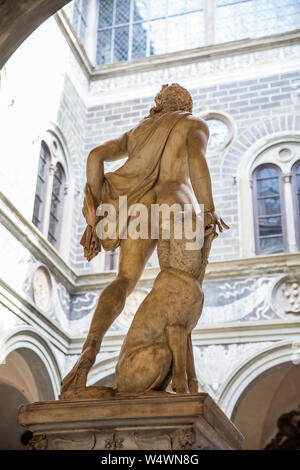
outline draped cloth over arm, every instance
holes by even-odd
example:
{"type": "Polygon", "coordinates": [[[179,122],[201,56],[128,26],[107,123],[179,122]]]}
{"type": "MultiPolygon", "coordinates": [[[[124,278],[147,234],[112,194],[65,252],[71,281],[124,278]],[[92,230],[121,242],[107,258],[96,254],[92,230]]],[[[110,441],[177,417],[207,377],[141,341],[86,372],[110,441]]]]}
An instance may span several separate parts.
{"type": "MultiPolygon", "coordinates": [[[[157,182],[159,176],[160,164],[168,138],[172,130],[179,120],[184,119],[189,113],[180,111],[166,112],[154,120],[150,118],[148,123],[145,122],[133,130],[128,145],[128,159],[123,166],[114,172],[110,172],[105,174],[102,187],[102,203],[113,205],[115,209],[117,218],[116,220],[117,224],[116,236],[113,238],[103,238],[99,244],[99,252],[101,243],[105,250],[115,250],[120,244],[120,240],[126,229],[127,222],[127,218],[122,218],[119,222],[119,196],[127,196],[127,208],[136,203],[150,190],[154,187],[157,182]]],[[[82,236],[81,243],[84,247],[86,242],[91,240],[91,234],[82,236]]]]}

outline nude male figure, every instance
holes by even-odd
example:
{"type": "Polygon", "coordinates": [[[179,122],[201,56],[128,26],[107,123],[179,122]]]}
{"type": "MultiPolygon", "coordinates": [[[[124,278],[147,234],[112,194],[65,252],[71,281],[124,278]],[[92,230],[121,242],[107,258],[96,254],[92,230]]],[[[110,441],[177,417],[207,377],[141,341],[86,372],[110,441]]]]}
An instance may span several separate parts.
{"type": "MultiPolygon", "coordinates": [[[[165,127],[167,133],[161,147],[161,157],[151,174],[153,181],[149,188],[145,177],[135,190],[137,195],[144,184],[147,189],[136,202],[145,204],[150,215],[151,204],[187,204],[193,204],[192,195],[193,190],[199,204],[204,204],[204,226],[218,227],[221,233],[223,227],[228,228],[215,212],[209,171],[205,158],[206,147],[209,135],[208,127],[202,119],[192,116],[192,100],[189,92],[177,84],[165,85],[155,98],[156,106],[150,110],[150,114],[136,127],[118,139],[107,142],[92,150],[88,156],[86,173],[87,182],[83,212],[88,225],[88,242],[85,248],[85,256],[89,260],[99,252],[95,235],[95,228],[99,220],[96,214],[96,209],[103,200],[104,176],[103,163],[117,160],[128,156],[128,163],[137,146],[136,142],[143,140],[144,135],[146,140],[153,126],[158,137],[165,127]],[[173,124],[167,128],[172,119],[173,124]]],[[[81,355],[74,367],[62,382],[61,395],[86,387],[87,375],[95,360],[100,348],[101,342],[108,329],[124,308],[126,298],[134,289],[157,243],[157,239],[119,239],[120,250],[118,272],[116,278],[101,293],[81,355]]],[[[143,174],[143,154],[134,157],[141,169],[139,173],[143,174]]],[[[158,138],[154,135],[151,146],[157,145],[158,138]]],[[[147,144],[143,150],[146,160],[147,144]]]]}

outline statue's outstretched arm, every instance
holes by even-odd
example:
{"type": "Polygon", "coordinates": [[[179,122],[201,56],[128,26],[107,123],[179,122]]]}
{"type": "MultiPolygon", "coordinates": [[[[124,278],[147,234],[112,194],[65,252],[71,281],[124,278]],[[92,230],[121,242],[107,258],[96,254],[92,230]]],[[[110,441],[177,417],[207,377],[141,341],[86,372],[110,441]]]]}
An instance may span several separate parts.
{"type": "Polygon", "coordinates": [[[206,124],[203,121],[198,123],[193,123],[187,139],[188,161],[190,177],[191,183],[196,197],[199,204],[204,204],[204,222],[206,226],[211,224],[217,226],[222,233],[223,227],[227,229],[229,228],[221,218],[219,218],[215,212],[215,208],[213,199],[211,179],[205,155],[209,132],[206,124]]]}

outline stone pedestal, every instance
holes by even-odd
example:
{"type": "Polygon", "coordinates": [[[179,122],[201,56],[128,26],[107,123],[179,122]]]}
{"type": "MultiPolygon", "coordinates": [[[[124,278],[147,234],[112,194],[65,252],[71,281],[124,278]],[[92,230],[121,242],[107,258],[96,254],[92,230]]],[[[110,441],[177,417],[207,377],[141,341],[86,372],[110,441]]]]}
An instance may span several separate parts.
{"type": "Polygon", "coordinates": [[[197,450],[240,449],[243,437],[214,401],[205,393],[182,395],[163,393],[158,395],[138,397],[118,397],[106,399],[40,402],[22,406],[19,412],[19,423],[35,434],[29,445],[29,449],[66,450],[76,449],[87,450],[175,450],[193,449],[197,450]]]}

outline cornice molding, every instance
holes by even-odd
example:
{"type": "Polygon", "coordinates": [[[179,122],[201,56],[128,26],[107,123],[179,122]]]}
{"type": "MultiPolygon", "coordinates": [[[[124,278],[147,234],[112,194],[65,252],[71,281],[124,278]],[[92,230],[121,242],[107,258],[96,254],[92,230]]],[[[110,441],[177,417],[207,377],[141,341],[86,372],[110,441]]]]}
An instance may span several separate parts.
{"type": "Polygon", "coordinates": [[[64,11],[60,9],[54,16],[55,19],[72,52],[75,56],[79,63],[87,78],[90,79],[94,68],[89,59],[83,47],[79,42],[69,21],[64,11]]]}
{"type": "Polygon", "coordinates": [[[0,278],[0,303],[14,314],[27,325],[29,325],[43,337],[50,341],[56,348],[65,354],[69,354],[69,346],[71,340],[67,333],[60,327],[55,324],[34,304],[24,297],[23,293],[17,291],[0,278]]]}

